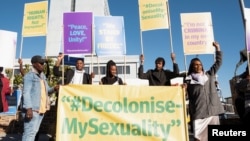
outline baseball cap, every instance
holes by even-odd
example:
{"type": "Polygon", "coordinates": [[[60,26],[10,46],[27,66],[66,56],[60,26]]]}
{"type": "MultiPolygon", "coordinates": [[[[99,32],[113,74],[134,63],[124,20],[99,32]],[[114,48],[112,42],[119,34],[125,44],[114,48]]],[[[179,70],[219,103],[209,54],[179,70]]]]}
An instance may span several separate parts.
{"type": "Polygon", "coordinates": [[[45,63],[45,59],[44,59],[40,56],[38,55],[36,55],[32,57],[31,61],[32,65],[34,63],[41,63],[41,64],[45,63]]]}

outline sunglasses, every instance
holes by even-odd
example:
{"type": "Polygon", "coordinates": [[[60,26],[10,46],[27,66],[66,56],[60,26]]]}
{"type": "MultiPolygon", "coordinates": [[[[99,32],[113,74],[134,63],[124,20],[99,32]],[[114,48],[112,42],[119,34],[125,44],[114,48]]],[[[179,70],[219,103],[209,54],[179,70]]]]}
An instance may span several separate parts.
{"type": "Polygon", "coordinates": [[[44,65],[44,62],[41,62],[38,64],[43,65],[44,65]]]}

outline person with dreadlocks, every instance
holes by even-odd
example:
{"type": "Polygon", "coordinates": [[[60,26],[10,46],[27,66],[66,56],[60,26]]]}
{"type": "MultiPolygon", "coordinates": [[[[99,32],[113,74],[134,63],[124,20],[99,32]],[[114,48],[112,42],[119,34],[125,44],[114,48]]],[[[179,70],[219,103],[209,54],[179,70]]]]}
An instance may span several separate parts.
{"type": "Polygon", "coordinates": [[[106,70],[106,76],[102,77],[100,83],[102,85],[124,85],[124,84],[121,78],[117,76],[118,72],[117,74],[117,68],[116,64],[113,60],[109,60],[107,63],[106,70]]]}

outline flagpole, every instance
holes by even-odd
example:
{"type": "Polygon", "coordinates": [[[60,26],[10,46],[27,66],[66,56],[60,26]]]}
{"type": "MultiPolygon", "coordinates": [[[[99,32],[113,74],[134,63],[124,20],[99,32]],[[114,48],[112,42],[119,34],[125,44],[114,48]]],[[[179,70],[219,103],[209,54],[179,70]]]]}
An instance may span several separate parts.
{"type": "Polygon", "coordinates": [[[64,56],[62,60],[61,59],[62,63],[62,85],[64,85],[64,62],[65,64],[64,59],[65,56],[64,51],[64,24],[62,27],[62,31],[61,34],[62,32],[61,37],[62,51],[62,52],[64,56]]]}
{"type": "MultiPolygon", "coordinates": [[[[92,74],[92,71],[94,74],[93,67],[93,53],[92,51],[91,58],[91,70],[90,68],[91,72],[88,73],[92,74]]],[[[91,85],[93,83],[93,79],[91,74],[91,82],[92,80],[91,85]]]]}
{"type": "Polygon", "coordinates": [[[244,9],[245,8],[244,1],[243,0],[239,0],[240,4],[240,8],[241,10],[242,16],[244,27],[245,29],[246,27],[245,21],[246,23],[246,21],[244,9]]]}
{"type": "Polygon", "coordinates": [[[187,77],[188,70],[187,69],[186,56],[184,53],[184,57],[185,67],[186,73],[185,71],[186,75],[187,77]]]}
{"type": "Polygon", "coordinates": [[[169,7],[169,3],[167,0],[166,5],[168,13],[168,21],[169,27],[170,33],[169,31],[170,35],[170,43],[171,53],[175,52],[173,50],[172,36],[171,26],[170,13],[169,7]]]}
{"type": "MultiPolygon", "coordinates": [[[[249,46],[248,46],[248,39],[247,39],[247,34],[245,34],[245,43],[246,43],[246,48],[248,48],[246,50],[247,51],[247,62],[248,63],[247,66],[248,66],[248,73],[250,75],[250,67],[249,67],[249,63],[250,61],[249,61],[249,52],[248,49],[249,49],[249,46]]],[[[248,32],[245,30],[246,33],[248,32]]],[[[247,24],[247,22],[245,24],[247,26],[246,24],[247,24]]],[[[246,29],[246,28],[245,29],[246,29]]]]}
{"type": "MultiPolygon", "coordinates": [[[[15,78],[14,71],[15,69],[13,65],[12,68],[12,76],[11,85],[13,90],[14,84],[14,76],[15,78]]],[[[15,64],[16,58],[15,60],[16,56],[17,44],[17,38],[16,38],[15,42],[14,46],[15,44],[15,50],[14,48],[15,52],[14,50],[15,54],[13,60],[13,64],[15,64]]],[[[19,65],[20,65],[20,64],[19,63],[19,65]]]]}
{"type": "Polygon", "coordinates": [[[239,0],[240,4],[241,11],[242,15],[243,22],[245,31],[245,46],[247,53],[247,61],[248,65],[247,63],[248,69],[248,74],[250,74],[249,59],[248,42],[248,40],[246,36],[247,36],[246,32],[247,33],[246,29],[247,31],[246,25],[247,27],[247,21],[245,13],[245,9],[244,0],[239,0]]]}
{"type": "MultiPolygon", "coordinates": [[[[216,54],[215,53],[213,54],[214,62],[216,61],[216,54]]],[[[216,71],[215,78],[215,80],[218,81],[218,76],[216,71]]]]}
{"type": "MultiPolygon", "coordinates": [[[[91,51],[91,72],[89,73],[94,73],[94,64],[93,66],[94,62],[93,64],[93,59],[95,51],[94,49],[95,43],[94,35],[95,31],[95,25],[96,24],[92,23],[92,27],[91,27],[93,30],[91,35],[92,37],[91,51]]],[[[93,79],[95,78],[90,79],[92,80],[92,84],[93,83],[93,79]]],[[[95,74],[94,75],[95,77],[95,74]]]]}
{"type": "MultiPolygon", "coordinates": [[[[143,54],[143,47],[142,34],[141,25],[140,26],[140,38],[141,50],[141,54],[143,54]]],[[[141,23],[140,14],[140,10],[139,12],[139,19],[140,25],[141,23]]],[[[140,5],[138,2],[138,9],[140,9],[140,5]]],[[[139,2],[139,0],[137,1],[139,2]]]]}
{"type": "Polygon", "coordinates": [[[127,82],[126,81],[126,55],[124,55],[124,82],[123,83],[127,82]]]}
{"type": "MultiPolygon", "coordinates": [[[[48,5],[47,6],[47,10],[46,17],[47,15],[46,28],[46,32],[45,37],[46,35],[45,42],[46,42],[45,45],[45,57],[47,60],[47,45],[48,45],[47,41],[48,37],[47,38],[48,30],[48,5]]],[[[48,0],[45,1],[47,1],[47,5],[48,4],[48,0]]]]}
{"type": "Polygon", "coordinates": [[[143,45],[142,36],[142,32],[140,28],[140,36],[141,48],[141,54],[143,54],[143,45]]]}
{"type": "MultiPolygon", "coordinates": [[[[99,83],[101,82],[101,79],[100,74],[101,76],[100,71],[100,67],[99,60],[99,56],[97,56],[97,61],[98,67],[98,71],[99,83]]],[[[106,67],[106,69],[107,69],[107,68],[106,67]]]]}
{"type": "Polygon", "coordinates": [[[23,57],[22,56],[22,52],[23,44],[23,35],[21,38],[21,42],[20,51],[19,58],[23,57]]]}
{"type": "MultiPolygon", "coordinates": [[[[22,56],[23,40],[23,32],[24,26],[25,12],[25,8],[24,10],[23,17],[22,30],[21,43],[20,47],[20,51],[19,58],[23,57],[22,56]]],[[[25,4],[24,9],[26,5],[27,4],[25,4]]]]}

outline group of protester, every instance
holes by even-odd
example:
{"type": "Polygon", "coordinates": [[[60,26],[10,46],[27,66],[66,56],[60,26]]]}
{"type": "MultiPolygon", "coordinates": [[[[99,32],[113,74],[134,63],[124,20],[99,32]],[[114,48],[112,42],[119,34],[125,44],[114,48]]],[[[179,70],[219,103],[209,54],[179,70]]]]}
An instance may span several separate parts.
{"type": "MultiPolygon", "coordinates": [[[[215,49],[215,61],[208,71],[204,71],[203,64],[199,58],[193,58],[190,63],[188,71],[185,77],[184,82],[181,86],[185,89],[189,102],[189,111],[193,127],[194,137],[196,141],[207,141],[208,133],[207,131],[210,124],[216,125],[220,125],[219,115],[225,112],[217,93],[216,86],[216,74],[221,66],[222,64],[222,51],[220,50],[220,46],[218,42],[213,42],[212,44],[215,49]]],[[[24,130],[22,138],[23,141],[33,141],[39,129],[42,120],[47,110],[49,110],[49,105],[48,97],[50,93],[58,92],[60,85],[75,84],[92,84],[92,80],[95,76],[95,73],[88,74],[84,69],[84,61],[82,57],[76,60],[75,70],[69,69],[65,71],[63,80],[55,86],[51,87],[48,85],[44,71],[44,63],[47,61],[38,55],[31,57],[32,69],[26,74],[22,71],[21,60],[19,60],[20,66],[20,70],[23,76],[22,110],[24,121],[24,130]]],[[[150,86],[164,86],[179,85],[177,84],[171,84],[169,80],[180,76],[178,64],[176,62],[174,53],[171,53],[171,59],[173,63],[173,71],[164,68],[165,64],[164,58],[158,57],[155,61],[155,68],[144,72],[143,66],[144,60],[144,54],[140,55],[140,66],[138,69],[138,77],[141,79],[147,79],[150,86]]],[[[116,63],[112,60],[107,62],[106,71],[106,75],[99,82],[100,85],[127,85],[118,75],[116,63]]],[[[62,53],[57,57],[57,61],[53,68],[53,74],[56,76],[61,77],[63,72],[59,69],[64,56],[62,53]]],[[[1,77],[2,85],[0,82],[1,89],[2,103],[4,103],[3,98],[4,95],[11,92],[3,84],[9,85],[1,73],[1,77]]],[[[0,110],[5,108],[0,108],[0,110]]]]}

